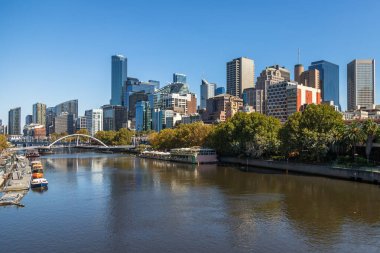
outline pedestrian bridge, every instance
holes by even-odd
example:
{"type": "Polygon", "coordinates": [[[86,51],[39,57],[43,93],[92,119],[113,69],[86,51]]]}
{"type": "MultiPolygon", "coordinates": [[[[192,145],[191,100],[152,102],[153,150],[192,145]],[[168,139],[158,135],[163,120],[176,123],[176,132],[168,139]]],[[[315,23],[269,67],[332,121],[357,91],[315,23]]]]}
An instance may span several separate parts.
{"type": "Polygon", "coordinates": [[[62,140],[69,138],[76,137],[77,137],[77,141],[76,142],[78,147],[79,145],[79,141],[80,137],[85,137],[93,140],[97,142],[103,146],[107,148],[108,148],[108,146],[98,139],[92,136],[84,134],[72,134],[70,135],[64,136],[60,138],[53,142],[49,145],[46,147],[50,148],[54,145],[62,140]]]}

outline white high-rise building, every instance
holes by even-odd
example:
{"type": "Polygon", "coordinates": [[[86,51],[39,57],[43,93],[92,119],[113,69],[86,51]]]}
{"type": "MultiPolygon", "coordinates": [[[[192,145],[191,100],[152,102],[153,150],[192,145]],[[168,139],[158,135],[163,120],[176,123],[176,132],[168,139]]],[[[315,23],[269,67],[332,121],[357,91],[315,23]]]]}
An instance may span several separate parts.
{"type": "Polygon", "coordinates": [[[207,80],[203,79],[200,87],[201,93],[200,109],[206,109],[206,103],[207,99],[208,99],[215,96],[215,92],[216,84],[214,83],[209,83],[207,80]]]}
{"type": "Polygon", "coordinates": [[[361,60],[355,59],[347,65],[347,110],[353,110],[359,107],[370,109],[374,106],[375,92],[375,59],[367,59],[361,60]]]}
{"type": "Polygon", "coordinates": [[[254,61],[251,59],[243,57],[233,59],[233,60],[227,63],[227,94],[234,95],[232,96],[242,97],[244,89],[254,87],[254,61]]]}
{"type": "Polygon", "coordinates": [[[97,133],[95,132],[102,131],[103,129],[103,110],[101,109],[93,109],[89,110],[86,110],[85,113],[87,128],[88,132],[93,136],[97,133]]]}

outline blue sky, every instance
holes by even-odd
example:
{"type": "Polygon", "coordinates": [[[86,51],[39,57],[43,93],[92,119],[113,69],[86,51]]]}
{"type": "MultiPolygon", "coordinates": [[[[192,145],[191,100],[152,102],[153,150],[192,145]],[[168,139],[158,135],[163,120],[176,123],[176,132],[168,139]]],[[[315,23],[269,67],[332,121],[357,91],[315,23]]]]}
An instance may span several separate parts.
{"type": "MultiPolygon", "coordinates": [[[[83,114],[85,109],[96,108],[109,102],[111,89],[110,82],[110,56],[119,53],[128,57],[128,75],[143,80],[153,79],[165,84],[171,80],[173,71],[187,74],[191,90],[198,94],[201,77],[224,87],[226,80],[225,63],[233,58],[244,56],[254,59],[256,76],[267,66],[275,64],[284,65],[293,72],[293,67],[297,62],[297,48],[301,48],[301,61],[306,67],[313,61],[324,59],[340,65],[340,97],[342,106],[346,109],[346,64],[355,58],[371,58],[380,59],[380,31],[379,27],[380,1],[374,0],[361,1],[343,0],[298,1],[294,0],[250,1],[196,1],[125,1],[109,0],[99,1],[69,0],[0,0],[0,117],[6,124],[8,109],[22,106],[22,120],[32,112],[32,104],[38,101],[53,106],[61,102],[75,98],[79,99],[79,113],[83,114]]],[[[375,102],[379,103],[379,89],[377,89],[375,102]]]]}

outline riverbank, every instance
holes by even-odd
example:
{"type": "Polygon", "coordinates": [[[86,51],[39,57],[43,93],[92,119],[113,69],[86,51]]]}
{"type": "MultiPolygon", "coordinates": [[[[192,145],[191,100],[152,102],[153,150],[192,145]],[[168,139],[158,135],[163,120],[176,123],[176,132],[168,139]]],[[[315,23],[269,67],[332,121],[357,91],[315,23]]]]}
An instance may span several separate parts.
{"type": "Polygon", "coordinates": [[[249,158],[225,157],[219,157],[219,163],[225,163],[245,166],[248,171],[252,170],[251,167],[260,168],[278,170],[286,172],[292,172],[327,177],[348,180],[370,183],[376,184],[380,184],[380,172],[379,168],[359,168],[355,169],[329,165],[318,165],[301,163],[281,161],[266,160],[262,160],[249,158]]]}

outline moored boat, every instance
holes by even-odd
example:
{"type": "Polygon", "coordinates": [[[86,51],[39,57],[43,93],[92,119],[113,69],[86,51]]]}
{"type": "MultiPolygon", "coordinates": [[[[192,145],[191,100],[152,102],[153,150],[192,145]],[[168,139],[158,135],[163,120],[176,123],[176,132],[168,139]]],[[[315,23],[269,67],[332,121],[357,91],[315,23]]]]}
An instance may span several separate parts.
{"type": "Polygon", "coordinates": [[[37,179],[33,179],[31,182],[31,188],[35,188],[46,187],[48,186],[48,181],[44,178],[35,178],[37,179]]]}

